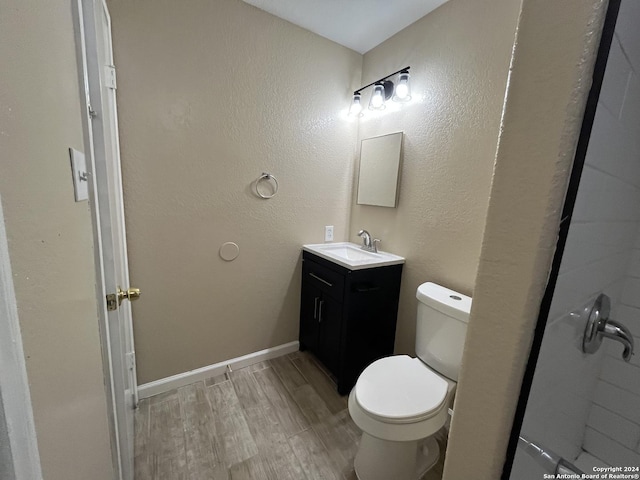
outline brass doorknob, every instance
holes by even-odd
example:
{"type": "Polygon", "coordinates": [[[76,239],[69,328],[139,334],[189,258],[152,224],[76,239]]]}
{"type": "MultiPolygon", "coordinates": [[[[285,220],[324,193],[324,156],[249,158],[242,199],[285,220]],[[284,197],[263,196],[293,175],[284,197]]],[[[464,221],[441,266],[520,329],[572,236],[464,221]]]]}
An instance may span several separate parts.
{"type": "Polygon", "coordinates": [[[118,286],[117,291],[118,304],[120,305],[124,299],[128,299],[130,301],[136,300],[140,297],[141,293],[140,289],[136,288],[128,288],[127,290],[123,290],[118,286]]]}

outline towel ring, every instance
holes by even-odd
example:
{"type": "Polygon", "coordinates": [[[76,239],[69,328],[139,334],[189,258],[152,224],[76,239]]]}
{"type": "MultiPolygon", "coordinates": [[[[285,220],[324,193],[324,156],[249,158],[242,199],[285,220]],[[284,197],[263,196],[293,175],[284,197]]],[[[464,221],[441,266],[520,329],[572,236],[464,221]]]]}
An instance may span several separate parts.
{"type": "Polygon", "coordinates": [[[256,180],[255,185],[255,191],[258,196],[264,199],[269,199],[275,196],[278,191],[279,186],[277,179],[273,175],[269,173],[263,172],[261,176],[256,180]],[[272,195],[266,195],[262,194],[259,190],[259,184],[263,181],[268,181],[273,180],[274,186],[272,195]]]}

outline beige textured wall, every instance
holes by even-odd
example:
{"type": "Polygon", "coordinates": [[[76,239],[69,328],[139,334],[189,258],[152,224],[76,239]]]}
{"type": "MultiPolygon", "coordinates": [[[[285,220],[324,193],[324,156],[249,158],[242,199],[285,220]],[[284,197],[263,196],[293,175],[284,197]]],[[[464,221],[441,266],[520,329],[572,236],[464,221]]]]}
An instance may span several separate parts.
{"type": "Polygon", "coordinates": [[[524,0],[520,16],[493,182],[473,304],[455,405],[455,409],[444,472],[444,480],[473,479],[492,480],[500,477],[525,363],[529,353],[533,331],[556,243],[561,209],[581,123],[607,1],[597,0],[524,0]]]}
{"type": "Polygon", "coordinates": [[[345,239],[350,206],[357,124],[343,116],[353,90],[359,83],[363,56],[239,1],[114,0],[110,2],[119,86],[118,95],[127,228],[132,283],[145,293],[133,307],[140,384],[298,339],[301,244],[323,242],[324,225],[335,225],[335,240],[345,239]],[[269,201],[256,198],[251,183],[263,172],[274,173],[280,184],[279,194],[269,201]],[[238,243],[241,255],[233,262],[222,261],[217,251],[226,240],[238,243]]]}
{"type": "MultiPolygon", "coordinates": [[[[416,303],[415,294],[418,285],[426,281],[439,283],[466,294],[472,294],[479,257],[509,66],[520,2],[510,0],[452,0],[364,55],[363,85],[410,64],[412,95],[412,102],[392,112],[392,104],[381,113],[366,111],[360,122],[359,139],[399,131],[405,132],[403,165],[398,206],[391,208],[355,205],[356,184],[349,232],[351,241],[360,242],[356,232],[363,227],[382,241],[380,248],[403,256],[407,259],[403,275],[396,341],[396,353],[414,353],[416,303]]],[[[367,103],[370,93],[368,88],[364,96],[367,103]]]]}
{"type": "Polygon", "coordinates": [[[21,328],[44,478],[48,480],[113,480],[98,327],[91,218],[87,202],[75,204],[68,150],[70,146],[83,150],[83,140],[71,3],[65,0],[47,1],[3,0],[0,9],[0,106],[0,191],[2,195],[21,328]]]}

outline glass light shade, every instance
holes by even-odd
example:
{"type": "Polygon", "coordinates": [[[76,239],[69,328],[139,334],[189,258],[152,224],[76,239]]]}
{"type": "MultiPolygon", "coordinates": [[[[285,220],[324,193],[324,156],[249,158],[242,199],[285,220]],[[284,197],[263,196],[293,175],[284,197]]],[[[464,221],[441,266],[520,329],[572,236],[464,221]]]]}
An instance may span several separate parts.
{"type": "Polygon", "coordinates": [[[362,116],[362,109],[363,109],[361,101],[361,93],[357,93],[353,95],[353,100],[348,113],[351,116],[362,116]]]}
{"type": "Polygon", "coordinates": [[[393,100],[397,102],[405,102],[411,100],[411,95],[409,81],[410,76],[408,72],[401,72],[398,77],[398,82],[395,88],[393,100]]]}
{"type": "Polygon", "coordinates": [[[385,108],[385,95],[384,86],[381,84],[375,84],[373,92],[370,101],[369,105],[369,109],[374,109],[381,110],[385,108]]]}

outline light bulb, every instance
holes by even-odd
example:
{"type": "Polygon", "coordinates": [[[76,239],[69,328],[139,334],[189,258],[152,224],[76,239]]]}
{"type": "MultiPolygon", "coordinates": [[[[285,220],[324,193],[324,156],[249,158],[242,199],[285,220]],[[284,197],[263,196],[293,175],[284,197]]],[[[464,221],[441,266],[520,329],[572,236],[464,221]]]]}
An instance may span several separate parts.
{"type": "Polygon", "coordinates": [[[396,88],[396,97],[399,99],[403,99],[407,97],[408,93],[408,88],[406,84],[407,83],[400,83],[396,88]]]}
{"type": "Polygon", "coordinates": [[[362,116],[362,110],[363,108],[361,102],[361,94],[359,93],[355,93],[353,97],[353,100],[348,113],[351,116],[362,116]]]}
{"type": "Polygon", "coordinates": [[[376,109],[380,110],[385,108],[384,91],[384,86],[381,84],[376,84],[374,87],[369,106],[369,109],[376,109]]]}
{"type": "Polygon", "coordinates": [[[399,102],[405,102],[411,100],[409,81],[410,76],[408,72],[403,72],[399,74],[398,83],[395,89],[393,100],[399,102]]]}

